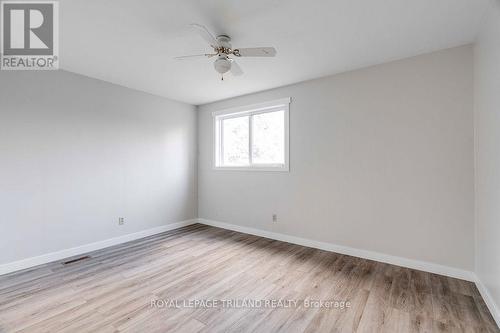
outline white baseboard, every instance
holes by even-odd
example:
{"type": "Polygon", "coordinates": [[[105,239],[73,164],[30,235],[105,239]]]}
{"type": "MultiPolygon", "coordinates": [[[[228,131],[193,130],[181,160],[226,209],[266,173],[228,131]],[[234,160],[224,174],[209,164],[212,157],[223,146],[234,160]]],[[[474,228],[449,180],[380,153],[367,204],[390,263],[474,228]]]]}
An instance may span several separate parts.
{"type": "Polygon", "coordinates": [[[475,282],[475,276],[473,272],[469,271],[433,263],[404,258],[371,251],[353,248],[330,243],[323,242],[297,237],[279,233],[221,222],[200,218],[198,218],[199,223],[216,227],[263,237],[286,242],[319,249],[348,255],[362,258],[391,264],[395,265],[428,272],[451,277],[465,280],[475,282]]]}
{"type": "Polygon", "coordinates": [[[112,246],[139,239],[164,232],[193,224],[198,222],[197,219],[192,219],[149,229],[138,232],[87,244],[80,246],[46,254],[0,265],[0,275],[9,273],[60,260],[70,257],[79,255],[112,246]]]}
{"type": "Polygon", "coordinates": [[[500,307],[498,306],[486,287],[482,282],[480,278],[476,275],[476,285],[482,297],[490,311],[497,324],[498,327],[500,327],[500,307]]]}

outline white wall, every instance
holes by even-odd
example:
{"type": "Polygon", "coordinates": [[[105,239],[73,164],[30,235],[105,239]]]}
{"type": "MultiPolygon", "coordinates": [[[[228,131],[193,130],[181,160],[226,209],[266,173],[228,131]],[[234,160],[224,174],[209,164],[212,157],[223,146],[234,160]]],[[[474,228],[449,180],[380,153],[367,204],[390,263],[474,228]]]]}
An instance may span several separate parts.
{"type": "Polygon", "coordinates": [[[474,83],[475,93],[474,97],[475,104],[474,115],[476,147],[476,167],[475,171],[476,197],[476,273],[489,292],[491,299],[496,305],[496,316],[500,326],[500,170],[500,4],[499,0],[493,0],[491,4],[483,27],[479,35],[475,48],[475,72],[474,83]]]}
{"type": "MultiPolygon", "coordinates": [[[[199,107],[199,217],[326,242],[445,265],[472,271],[474,264],[474,215],[472,95],[472,46],[465,46],[334,76],[240,97],[199,107]],[[281,98],[292,96],[290,111],[290,173],[224,171],[212,170],[212,111],[281,98]],[[276,212],[280,222],[273,224],[270,217],[276,212]]],[[[231,79],[224,84],[231,85],[231,79]]]]}
{"type": "Polygon", "coordinates": [[[63,71],[51,72],[4,72],[0,72],[0,264],[64,249],[197,217],[196,143],[197,117],[195,107],[63,71]],[[126,225],[118,226],[118,217],[125,217],[126,225]]]}

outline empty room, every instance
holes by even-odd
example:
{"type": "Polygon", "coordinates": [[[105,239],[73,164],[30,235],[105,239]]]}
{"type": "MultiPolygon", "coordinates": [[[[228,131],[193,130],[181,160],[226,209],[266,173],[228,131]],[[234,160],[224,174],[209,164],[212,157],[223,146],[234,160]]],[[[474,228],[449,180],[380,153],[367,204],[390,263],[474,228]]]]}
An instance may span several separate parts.
{"type": "Polygon", "coordinates": [[[161,332],[471,332],[500,333],[500,0],[144,0],[0,0],[0,333],[161,332]]]}

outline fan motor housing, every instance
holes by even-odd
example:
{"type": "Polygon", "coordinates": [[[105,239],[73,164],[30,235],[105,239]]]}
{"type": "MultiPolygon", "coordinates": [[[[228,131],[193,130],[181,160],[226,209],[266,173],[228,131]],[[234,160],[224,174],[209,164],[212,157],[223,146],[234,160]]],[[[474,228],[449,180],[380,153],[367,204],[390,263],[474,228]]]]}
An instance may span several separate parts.
{"type": "Polygon", "coordinates": [[[229,49],[231,48],[231,44],[230,43],[231,39],[229,36],[225,35],[220,35],[216,38],[219,43],[219,45],[225,48],[229,49]]]}

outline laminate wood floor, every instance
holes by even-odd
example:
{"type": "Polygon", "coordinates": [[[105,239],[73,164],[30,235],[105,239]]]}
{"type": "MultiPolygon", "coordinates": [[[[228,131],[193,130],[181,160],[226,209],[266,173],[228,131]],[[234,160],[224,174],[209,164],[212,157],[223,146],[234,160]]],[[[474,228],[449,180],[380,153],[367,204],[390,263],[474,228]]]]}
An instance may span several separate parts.
{"type": "Polygon", "coordinates": [[[90,258],[65,265],[56,262],[0,277],[0,332],[251,332],[500,332],[473,283],[437,275],[216,228],[197,224],[91,253],[90,258]],[[253,304],[249,300],[261,301],[253,304]]]}

